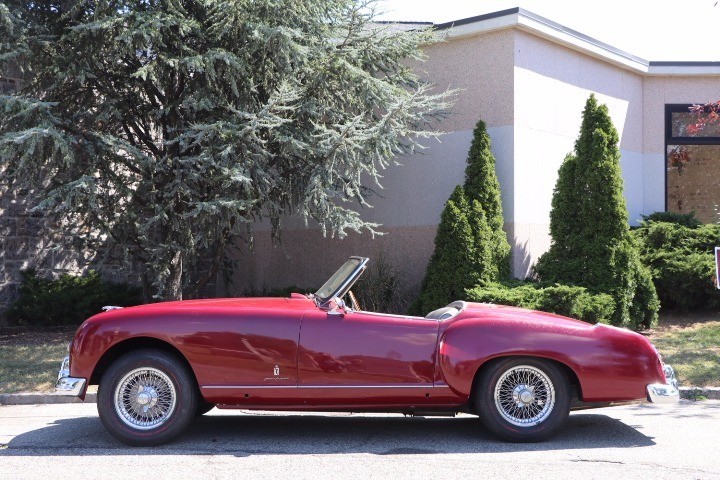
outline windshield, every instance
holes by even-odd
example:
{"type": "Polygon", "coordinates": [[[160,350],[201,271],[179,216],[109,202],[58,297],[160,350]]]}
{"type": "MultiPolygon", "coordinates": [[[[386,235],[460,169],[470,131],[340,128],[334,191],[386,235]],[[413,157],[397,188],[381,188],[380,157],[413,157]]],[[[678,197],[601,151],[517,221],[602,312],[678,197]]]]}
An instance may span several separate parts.
{"type": "Polygon", "coordinates": [[[345,292],[357,278],[362,270],[368,259],[359,257],[351,257],[340,267],[320,289],[316,292],[315,296],[324,301],[326,301],[333,297],[343,295],[345,292]]]}

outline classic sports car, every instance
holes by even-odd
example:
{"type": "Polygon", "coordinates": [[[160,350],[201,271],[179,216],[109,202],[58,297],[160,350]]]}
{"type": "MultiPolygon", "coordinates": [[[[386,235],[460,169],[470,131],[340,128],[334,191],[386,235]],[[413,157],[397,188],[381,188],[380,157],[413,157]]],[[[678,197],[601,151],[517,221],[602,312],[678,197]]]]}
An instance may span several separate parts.
{"type": "Polygon", "coordinates": [[[368,264],[366,258],[352,257],[313,295],[292,294],[289,298],[222,299],[167,302],[127,308],[114,307],[85,321],[79,328],[59,372],[56,391],[84,399],[88,384],[99,384],[97,405],[102,424],[120,441],[133,445],[158,445],[179,435],[195,417],[215,407],[252,410],[392,412],[426,416],[470,412],[478,415],[489,430],[509,441],[539,441],[556,431],[572,409],[589,408],[640,400],[658,403],[676,403],[680,397],[672,368],[663,364],[654,346],[640,334],[605,325],[592,325],[556,315],[504,306],[457,301],[422,318],[361,311],[349,290],[368,264]],[[347,295],[354,305],[348,306],[342,299],[347,295]]]}

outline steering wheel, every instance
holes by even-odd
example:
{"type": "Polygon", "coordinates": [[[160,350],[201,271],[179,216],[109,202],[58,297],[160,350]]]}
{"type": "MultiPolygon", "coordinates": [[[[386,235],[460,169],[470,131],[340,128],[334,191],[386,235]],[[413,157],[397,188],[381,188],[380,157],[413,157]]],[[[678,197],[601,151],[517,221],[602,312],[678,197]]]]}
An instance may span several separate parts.
{"type": "Polygon", "coordinates": [[[360,311],[361,309],[359,303],[356,298],[353,292],[351,290],[347,292],[350,299],[352,308],[355,311],[360,311]]]}

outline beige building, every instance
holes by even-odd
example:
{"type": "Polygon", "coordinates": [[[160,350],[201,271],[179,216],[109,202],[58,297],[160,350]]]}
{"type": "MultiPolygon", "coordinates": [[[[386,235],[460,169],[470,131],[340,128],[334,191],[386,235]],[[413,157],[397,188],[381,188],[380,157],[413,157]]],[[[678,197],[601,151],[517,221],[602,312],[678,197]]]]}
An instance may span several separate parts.
{"type": "Polygon", "coordinates": [[[484,119],[491,137],[502,191],[506,228],[513,250],[513,273],[524,278],[540,255],[550,246],[549,215],[558,168],[579,134],[582,108],[592,92],[606,105],[619,132],[625,192],[631,223],[636,226],[642,215],[664,210],[683,211],[695,210],[704,221],[717,221],[713,206],[720,203],[720,138],[704,137],[701,142],[685,136],[682,123],[688,121],[687,106],[720,99],[720,62],[668,62],[644,60],[522,9],[517,8],[434,26],[445,35],[445,41],[427,47],[428,61],[420,66],[424,76],[440,88],[461,89],[453,113],[438,127],[446,133],[439,142],[430,142],[422,154],[399,160],[404,165],[387,170],[380,195],[369,200],[374,207],[363,212],[365,219],[382,224],[383,237],[353,234],[341,241],[323,238],[319,231],[293,222],[285,223],[284,248],[271,248],[267,231],[257,230],[255,254],[244,256],[236,279],[242,286],[314,285],[349,254],[383,255],[401,268],[411,290],[422,280],[443,206],[455,186],[463,182],[465,162],[476,120],[484,119]],[[689,144],[694,160],[680,169],[666,163],[666,152],[676,146],[689,144]],[[665,134],[671,119],[676,126],[674,134],[665,134]]]}

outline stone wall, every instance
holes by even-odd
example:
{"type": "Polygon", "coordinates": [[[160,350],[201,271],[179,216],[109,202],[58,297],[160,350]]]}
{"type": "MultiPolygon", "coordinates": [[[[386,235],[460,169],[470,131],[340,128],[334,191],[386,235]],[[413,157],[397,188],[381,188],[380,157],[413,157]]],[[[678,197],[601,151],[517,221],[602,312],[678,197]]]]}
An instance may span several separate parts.
{"type": "MultiPolygon", "coordinates": [[[[0,191],[0,312],[4,311],[12,302],[17,295],[22,278],[22,270],[35,269],[43,277],[56,277],[63,273],[81,274],[95,261],[95,255],[74,246],[71,239],[47,234],[50,220],[39,213],[32,212],[36,197],[30,192],[12,189],[0,191]]],[[[4,321],[0,314],[0,325],[4,321]]]]}
{"type": "MultiPolygon", "coordinates": [[[[3,314],[17,296],[23,278],[22,271],[33,268],[42,278],[57,278],[64,274],[81,275],[92,269],[97,270],[104,280],[115,283],[123,283],[141,286],[144,267],[141,263],[123,262],[119,259],[105,254],[108,246],[102,245],[99,251],[87,248],[83,241],[75,236],[52,232],[57,231],[55,220],[46,217],[41,213],[33,212],[38,196],[31,191],[0,189],[0,327],[8,324],[3,314]]],[[[238,293],[236,289],[229,291],[227,283],[222,281],[222,274],[218,274],[216,278],[211,279],[201,292],[201,296],[210,297],[221,295],[234,295],[238,293]]],[[[198,266],[198,270],[203,271],[209,268],[209,261],[201,261],[198,266]]]]}
{"type": "Polygon", "coordinates": [[[0,190],[0,326],[7,325],[7,320],[3,314],[17,296],[23,278],[22,271],[32,269],[44,278],[57,278],[63,274],[81,275],[91,269],[97,269],[104,279],[116,283],[140,284],[142,267],[138,265],[126,265],[118,261],[109,261],[104,258],[103,252],[94,252],[84,246],[82,241],[76,237],[52,232],[56,230],[57,224],[51,219],[32,209],[37,205],[38,196],[32,191],[5,188],[0,190]]]}

